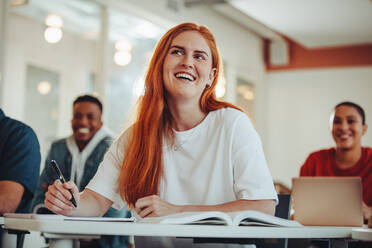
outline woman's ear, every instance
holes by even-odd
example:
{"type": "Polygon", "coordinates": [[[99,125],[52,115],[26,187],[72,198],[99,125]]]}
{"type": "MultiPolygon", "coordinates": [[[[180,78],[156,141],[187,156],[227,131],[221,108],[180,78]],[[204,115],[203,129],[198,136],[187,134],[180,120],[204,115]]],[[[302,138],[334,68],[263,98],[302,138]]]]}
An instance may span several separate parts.
{"type": "Polygon", "coordinates": [[[216,68],[212,68],[212,69],[209,76],[210,81],[211,81],[212,83],[215,78],[217,70],[216,68]]]}
{"type": "Polygon", "coordinates": [[[367,132],[368,126],[369,125],[365,124],[363,126],[362,135],[363,135],[367,132]]]}

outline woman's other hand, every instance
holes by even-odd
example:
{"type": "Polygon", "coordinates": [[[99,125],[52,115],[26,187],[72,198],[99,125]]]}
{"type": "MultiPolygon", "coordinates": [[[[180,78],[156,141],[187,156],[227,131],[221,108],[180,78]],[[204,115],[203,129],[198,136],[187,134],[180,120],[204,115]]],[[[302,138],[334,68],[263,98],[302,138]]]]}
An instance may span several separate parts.
{"type": "Polygon", "coordinates": [[[372,216],[372,207],[371,207],[367,205],[363,202],[362,205],[364,219],[365,219],[369,220],[372,216]]]}
{"type": "Polygon", "coordinates": [[[55,213],[67,216],[71,215],[75,208],[71,202],[72,194],[71,196],[70,189],[75,199],[77,205],[79,205],[80,197],[78,189],[76,185],[72,181],[62,184],[57,178],[53,184],[48,187],[48,191],[45,194],[45,199],[44,203],[49,210],[55,213]]]}
{"type": "Polygon", "coordinates": [[[155,217],[167,215],[176,213],[181,212],[181,210],[180,206],[174,205],[167,202],[162,199],[157,195],[152,195],[150,196],[144,197],[137,200],[135,204],[135,210],[138,214],[140,216],[143,218],[148,217],[155,217]]]}

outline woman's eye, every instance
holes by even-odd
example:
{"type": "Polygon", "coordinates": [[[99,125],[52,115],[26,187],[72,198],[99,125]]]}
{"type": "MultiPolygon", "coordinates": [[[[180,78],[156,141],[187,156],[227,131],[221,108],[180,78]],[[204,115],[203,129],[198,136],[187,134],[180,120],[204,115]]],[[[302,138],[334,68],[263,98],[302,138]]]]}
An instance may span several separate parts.
{"type": "Polygon", "coordinates": [[[172,49],[171,54],[182,55],[182,52],[179,50],[173,50],[172,49]]]}
{"type": "Polygon", "coordinates": [[[340,124],[341,122],[342,121],[338,119],[334,119],[333,123],[336,124],[340,124]]]}
{"type": "Polygon", "coordinates": [[[352,124],[356,121],[354,120],[348,120],[348,122],[347,120],[348,124],[352,124]]]}
{"type": "Polygon", "coordinates": [[[199,60],[205,60],[205,57],[202,55],[195,55],[195,58],[199,60]]]}

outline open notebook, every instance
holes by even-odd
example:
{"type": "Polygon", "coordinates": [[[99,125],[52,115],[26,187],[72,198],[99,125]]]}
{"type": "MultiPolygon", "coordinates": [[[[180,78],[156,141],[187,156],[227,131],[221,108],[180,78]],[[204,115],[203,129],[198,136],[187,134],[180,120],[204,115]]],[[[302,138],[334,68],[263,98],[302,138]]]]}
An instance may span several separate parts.
{"type": "Polygon", "coordinates": [[[56,219],[72,221],[102,221],[125,222],[151,223],[162,224],[195,224],[218,225],[243,226],[275,226],[298,227],[303,226],[297,222],[272,216],[258,211],[248,210],[246,211],[242,211],[226,213],[217,211],[197,212],[186,212],[159,217],[145,218],[134,217],[128,218],[92,217],[69,217],[60,215],[46,214],[20,214],[8,213],[4,214],[4,217],[17,218],[40,219],[56,219]]]}

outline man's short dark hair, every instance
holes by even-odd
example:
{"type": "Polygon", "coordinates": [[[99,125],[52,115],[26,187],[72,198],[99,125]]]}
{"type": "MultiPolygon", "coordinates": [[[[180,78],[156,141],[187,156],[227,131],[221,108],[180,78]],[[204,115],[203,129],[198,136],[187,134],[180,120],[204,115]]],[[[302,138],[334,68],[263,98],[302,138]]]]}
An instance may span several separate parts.
{"type": "Polygon", "coordinates": [[[102,113],[103,109],[103,106],[100,100],[97,98],[91,95],[83,95],[78,97],[74,100],[73,105],[73,107],[76,103],[83,102],[91,102],[98,105],[98,106],[102,113]]]}

